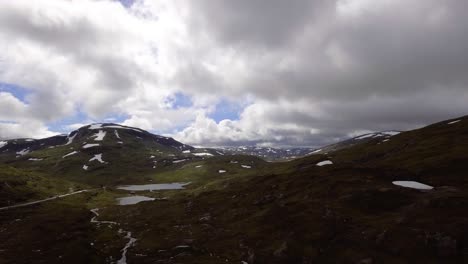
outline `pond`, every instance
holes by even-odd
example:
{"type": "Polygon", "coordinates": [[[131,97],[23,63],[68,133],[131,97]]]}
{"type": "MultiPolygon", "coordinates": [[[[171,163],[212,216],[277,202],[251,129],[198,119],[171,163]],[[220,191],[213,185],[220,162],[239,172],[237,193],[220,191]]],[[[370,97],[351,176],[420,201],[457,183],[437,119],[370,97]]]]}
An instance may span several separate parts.
{"type": "Polygon", "coordinates": [[[117,198],[117,201],[119,205],[131,205],[136,204],[143,201],[152,201],[156,199],[154,198],[143,196],[130,196],[128,197],[117,198]]]}
{"type": "Polygon", "coordinates": [[[178,190],[183,189],[187,185],[191,183],[189,182],[187,183],[175,183],[155,184],[136,185],[132,185],[118,186],[117,189],[125,190],[130,191],[143,191],[164,190],[178,190]]]}

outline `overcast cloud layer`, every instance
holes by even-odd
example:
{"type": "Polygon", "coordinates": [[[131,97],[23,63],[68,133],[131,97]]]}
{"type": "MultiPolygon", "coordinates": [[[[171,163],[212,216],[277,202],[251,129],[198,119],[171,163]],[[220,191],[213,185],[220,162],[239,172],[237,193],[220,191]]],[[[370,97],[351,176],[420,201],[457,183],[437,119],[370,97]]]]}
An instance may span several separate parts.
{"type": "Polygon", "coordinates": [[[71,130],[89,122],[113,121],[172,136],[185,143],[205,146],[238,144],[320,146],[363,132],[397,129],[405,130],[468,113],[468,19],[464,13],[468,8],[468,2],[457,0],[315,0],[200,0],[194,1],[166,0],[117,1],[103,0],[17,0],[0,2],[0,134],[0,138],[27,137],[41,137],[71,130]]]}

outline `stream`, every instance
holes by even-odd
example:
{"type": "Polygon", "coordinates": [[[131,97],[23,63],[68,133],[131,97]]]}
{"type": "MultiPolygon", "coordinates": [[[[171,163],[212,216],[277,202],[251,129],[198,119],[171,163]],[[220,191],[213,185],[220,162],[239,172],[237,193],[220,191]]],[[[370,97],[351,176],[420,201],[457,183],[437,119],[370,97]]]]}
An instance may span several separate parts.
{"type": "MultiPolygon", "coordinates": [[[[133,237],[132,238],[132,233],[130,231],[126,231],[122,229],[119,229],[117,233],[122,234],[126,233],[125,238],[126,239],[128,239],[128,241],[122,250],[120,250],[122,253],[121,257],[117,262],[117,264],[127,264],[126,259],[127,261],[127,256],[126,256],[128,249],[132,247],[136,243],[137,239],[133,237]]],[[[99,217],[99,208],[95,208],[90,210],[94,215],[90,222],[93,223],[97,224],[99,227],[101,224],[114,225],[119,225],[119,223],[111,221],[100,221],[96,219],[99,217]]]]}

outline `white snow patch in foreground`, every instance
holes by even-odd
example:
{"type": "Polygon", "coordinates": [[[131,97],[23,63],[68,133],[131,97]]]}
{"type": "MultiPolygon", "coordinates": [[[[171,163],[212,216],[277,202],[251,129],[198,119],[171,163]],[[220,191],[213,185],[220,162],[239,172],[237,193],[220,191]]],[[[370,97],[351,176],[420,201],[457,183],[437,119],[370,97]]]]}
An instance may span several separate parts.
{"type": "Polygon", "coordinates": [[[235,164],[239,163],[237,162],[239,161],[230,161],[230,163],[235,164]]]}
{"type": "Polygon", "coordinates": [[[198,165],[196,166],[194,167],[196,168],[200,168],[204,165],[198,165]]]}
{"type": "Polygon", "coordinates": [[[192,153],[193,155],[198,156],[213,156],[213,154],[209,153],[192,153]]]}
{"type": "Polygon", "coordinates": [[[246,165],[241,165],[242,168],[250,169],[251,167],[252,166],[246,165]]]}
{"type": "Polygon", "coordinates": [[[100,144],[85,144],[83,147],[83,149],[87,149],[88,148],[100,146],[100,144]]]}
{"type": "Polygon", "coordinates": [[[67,136],[69,137],[67,137],[68,141],[65,145],[67,145],[71,144],[78,133],[74,133],[76,134],[71,137],[67,136]]]}
{"type": "Polygon", "coordinates": [[[220,170],[217,172],[222,173],[226,173],[226,170],[220,170]]]}
{"type": "Polygon", "coordinates": [[[8,144],[8,142],[6,141],[0,141],[0,148],[2,148],[8,144]]]}
{"type": "Polygon", "coordinates": [[[98,130],[100,131],[92,137],[95,137],[95,139],[93,140],[98,141],[102,141],[106,135],[107,132],[102,130],[98,130]]]}
{"type": "Polygon", "coordinates": [[[101,163],[105,163],[102,159],[102,152],[101,154],[97,154],[92,158],[88,161],[91,162],[95,160],[99,161],[101,163]]]}
{"type": "Polygon", "coordinates": [[[62,157],[63,158],[73,155],[74,155],[78,153],[78,151],[74,151],[72,152],[67,154],[62,157]]]}
{"type": "Polygon", "coordinates": [[[386,139],[381,142],[386,142],[390,140],[388,139],[386,139]]]}
{"type": "Polygon", "coordinates": [[[184,150],[186,151],[182,151],[182,153],[190,153],[192,151],[188,150],[184,150]]]}
{"type": "Polygon", "coordinates": [[[32,161],[41,161],[44,159],[38,158],[30,158],[27,160],[32,161]]]}
{"type": "Polygon", "coordinates": [[[410,188],[422,190],[430,190],[434,188],[434,187],[424,184],[414,181],[393,181],[392,184],[400,186],[410,188]]]}
{"type": "Polygon", "coordinates": [[[177,163],[180,163],[188,160],[186,159],[183,159],[179,160],[175,160],[171,162],[175,164],[177,163]]]}
{"type": "Polygon", "coordinates": [[[462,120],[454,120],[456,121],[449,122],[448,125],[451,125],[459,122],[462,120]]]}
{"type": "Polygon", "coordinates": [[[325,160],[325,161],[320,162],[316,164],[316,166],[320,166],[331,165],[333,164],[333,162],[329,160],[325,160]]]}
{"type": "Polygon", "coordinates": [[[87,165],[83,165],[83,168],[84,170],[88,170],[89,167],[87,165]]]}

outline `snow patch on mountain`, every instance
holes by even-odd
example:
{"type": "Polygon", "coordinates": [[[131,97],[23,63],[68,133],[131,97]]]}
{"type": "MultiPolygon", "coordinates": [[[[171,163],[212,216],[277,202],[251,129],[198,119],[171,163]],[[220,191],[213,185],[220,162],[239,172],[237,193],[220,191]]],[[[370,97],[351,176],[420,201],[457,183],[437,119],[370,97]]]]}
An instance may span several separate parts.
{"type": "Polygon", "coordinates": [[[456,121],[449,122],[448,125],[451,125],[459,122],[462,120],[454,120],[456,121]]]}
{"type": "Polygon", "coordinates": [[[322,149],[319,149],[315,150],[307,154],[308,155],[314,154],[319,152],[323,150],[322,149]]]}
{"type": "Polygon", "coordinates": [[[102,128],[102,124],[98,123],[94,124],[91,124],[88,129],[92,130],[96,129],[100,129],[102,128]]]}
{"type": "Polygon", "coordinates": [[[117,130],[114,130],[114,135],[115,133],[116,138],[121,139],[117,130]]]}
{"type": "Polygon", "coordinates": [[[88,170],[89,167],[87,165],[83,165],[82,169],[83,167],[83,170],[88,170]]]}
{"type": "Polygon", "coordinates": [[[96,134],[92,136],[96,138],[93,140],[98,141],[102,141],[106,135],[107,132],[102,130],[98,130],[100,131],[96,134]]]}
{"type": "Polygon", "coordinates": [[[29,148],[25,149],[24,149],[15,153],[18,154],[16,155],[23,156],[31,152],[29,149],[29,148]]]}
{"type": "Polygon", "coordinates": [[[63,158],[74,155],[78,153],[78,151],[75,151],[71,152],[67,154],[62,157],[63,158]]]}
{"type": "Polygon", "coordinates": [[[209,153],[192,153],[193,155],[198,156],[213,156],[213,154],[209,153]]]}
{"type": "Polygon", "coordinates": [[[86,149],[88,148],[100,146],[100,144],[86,144],[81,148],[86,149]]]}
{"type": "Polygon", "coordinates": [[[67,137],[68,141],[65,145],[70,145],[73,141],[75,137],[76,137],[78,133],[75,133],[74,135],[70,137],[70,136],[67,137]]]}
{"type": "Polygon", "coordinates": [[[424,184],[414,181],[393,181],[392,183],[395,185],[401,186],[403,187],[416,189],[423,190],[430,190],[434,188],[434,187],[424,184]]]}
{"type": "Polygon", "coordinates": [[[0,141],[0,148],[2,148],[8,144],[8,142],[6,141],[0,141]]]}
{"type": "Polygon", "coordinates": [[[376,136],[376,134],[372,133],[371,134],[367,134],[354,138],[357,139],[358,139],[358,140],[367,138],[376,136]]]}
{"type": "Polygon", "coordinates": [[[100,154],[93,155],[95,156],[88,161],[91,162],[95,160],[96,160],[101,163],[105,163],[102,159],[102,153],[100,154]]]}
{"type": "Polygon", "coordinates": [[[331,165],[333,164],[333,162],[329,160],[325,160],[325,161],[320,162],[316,164],[316,166],[320,166],[331,165]]]}

